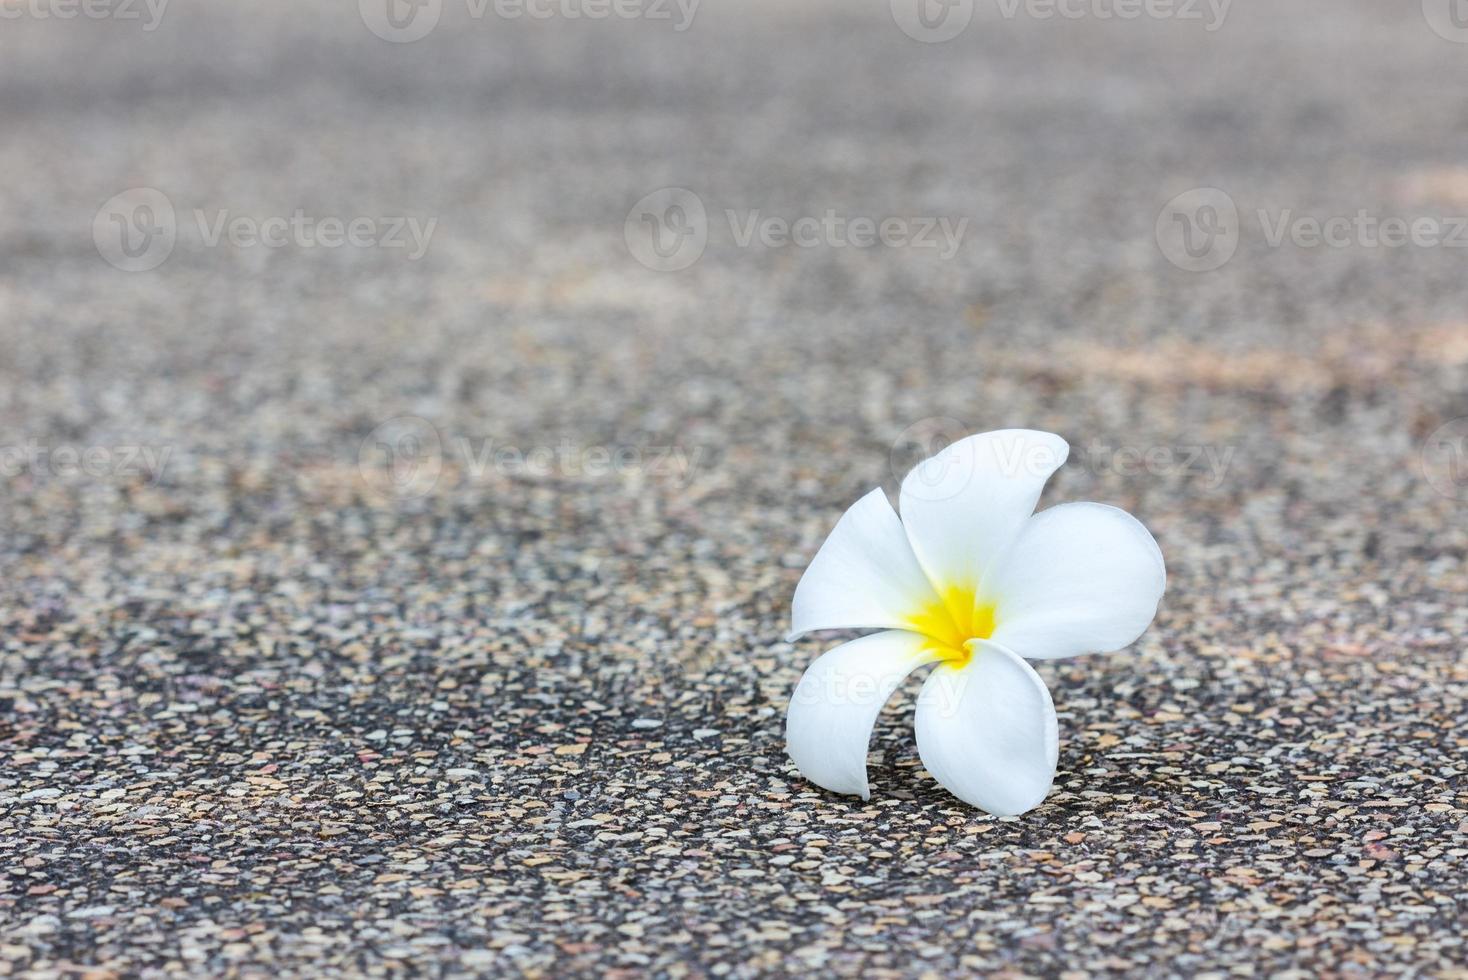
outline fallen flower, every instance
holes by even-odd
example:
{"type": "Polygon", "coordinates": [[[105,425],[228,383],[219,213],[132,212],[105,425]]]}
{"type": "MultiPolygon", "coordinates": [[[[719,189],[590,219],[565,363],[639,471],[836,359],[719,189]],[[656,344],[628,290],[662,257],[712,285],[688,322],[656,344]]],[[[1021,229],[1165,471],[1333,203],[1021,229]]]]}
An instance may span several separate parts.
{"type": "Polygon", "coordinates": [[[968,436],[913,469],[901,484],[900,519],[879,487],[846,511],[810,564],[793,595],[791,640],[814,630],[882,629],[836,647],[810,664],[792,698],[786,725],[787,751],[805,777],[831,791],[870,798],[865,765],[870,732],[883,705],[912,669],[936,663],[918,698],[915,720],[917,746],[924,766],[945,788],[964,801],[997,815],[1016,815],[1042,803],[1053,781],[1058,754],[1056,713],[1044,682],[1023,658],[1048,659],[1121,649],[1140,637],[1152,620],[1166,583],[1163,557],[1151,535],[1131,514],[1097,503],[1067,503],[1033,513],[1046,479],[1068,458],[1069,445],[1057,435],[1033,430],[1005,430],[968,436]]]}

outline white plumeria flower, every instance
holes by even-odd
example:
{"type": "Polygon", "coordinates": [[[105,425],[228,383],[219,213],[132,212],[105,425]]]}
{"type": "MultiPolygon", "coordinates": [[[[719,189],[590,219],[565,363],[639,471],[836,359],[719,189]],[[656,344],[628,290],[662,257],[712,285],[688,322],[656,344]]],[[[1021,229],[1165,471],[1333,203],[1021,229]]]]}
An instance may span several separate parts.
{"type": "Polygon", "coordinates": [[[1151,534],[1126,511],[1097,503],[1068,503],[1033,513],[1045,481],[1068,457],[1069,445],[1057,435],[1033,430],[1004,430],[966,437],[914,469],[901,484],[900,521],[880,487],[859,500],[841,518],[803,576],[793,597],[791,640],[814,630],[882,629],[836,647],[810,664],[792,698],[787,718],[787,751],[804,776],[827,790],[869,798],[865,756],[874,722],[887,699],[912,669],[935,663],[918,699],[915,723],[918,752],[926,769],[957,798],[997,815],[1017,815],[1043,802],[1052,784],[1058,757],[1057,719],[1049,691],[1024,658],[1048,659],[1119,650],[1136,640],[1151,623],[1165,586],[1164,558],[1151,534]]]}

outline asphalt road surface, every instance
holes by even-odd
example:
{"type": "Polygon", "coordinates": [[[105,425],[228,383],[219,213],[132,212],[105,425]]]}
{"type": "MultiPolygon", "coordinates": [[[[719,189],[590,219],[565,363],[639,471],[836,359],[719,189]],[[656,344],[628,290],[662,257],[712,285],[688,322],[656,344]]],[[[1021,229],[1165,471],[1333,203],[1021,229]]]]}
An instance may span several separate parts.
{"type": "Polygon", "coordinates": [[[1468,630],[1468,37],[1446,4],[983,1],[938,5],[646,0],[400,4],[0,0],[0,788],[0,974],[312,976],[411,972],[607,976],[1209,974],[1463,976],[1467,833],[1464,637],[1468,630]],[[832,641],[784,642],[793,585],[842,509],[946,435],[1019,425],[1061,432],[1075,449],[1044,501],[1099,500],[1128,508],[1155,532],[1169,563],[1169,589],[1154,627],[1126,653],[1040,665],[1061,718],[1060,774],[1044,806],[999,820],[960,804],[920,767],[911,730],[913,679],[876,726],[870,802],[827,794],[801,779],[783,753],[783,710],[800,671],[832,641]]]}

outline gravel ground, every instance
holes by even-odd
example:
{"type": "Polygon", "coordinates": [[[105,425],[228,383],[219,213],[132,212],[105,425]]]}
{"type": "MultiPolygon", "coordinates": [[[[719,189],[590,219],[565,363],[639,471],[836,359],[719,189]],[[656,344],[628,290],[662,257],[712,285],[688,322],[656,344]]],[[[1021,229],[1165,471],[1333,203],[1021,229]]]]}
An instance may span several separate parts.
{"type": "Polygon", "coordinates": [[[1468,434],[1468,292],[1458,215],[1468,215],[1468,52],[1434,6],[1315,0],[1137,20],[981,0],[959,35],[939,44],[908,37],[885,4],[734,2],[622,7],[643,17],[514,17],[448,0],[428,36],[409,44],[374,37],[426,27],[346,2],[157,5],[105,3],[69,20],[65,0],[0,0],[0,448],[0,973],[23,976],[403,974],[658,975],[1239,974],[1464,976],[1468,787],[1464,787],[1468,475],[1453,466],[1468,434]],[[1127,653],[1040,665],[1061,717],[1060,775],[1045,806],[998,820],[959,804],[921,769],[912,739],[913,678],[876,727],[870,803],[826,794],[801,779],[783,755],[783,708],[801,669],[831,641],[783,642],[794,582],[841,511],[934,436],[1016,425],[1060,431],[1076,449],[1044,500],[1096,499],[1128,508],[1154,530],[1169,561],[1169,591],[1154,627],[1127,653]],[[1365,213],[1329,245],[1312,244],[1309,222],[1365,213]],[[1422,219],[1405,244],[1382,244],[1382,218],[1422,219]],[[901,219],[866,248],[858,219],[901,219]],[[804,245],[779,244],[779,224],[804,217],[804,245]],[[323,246],[355,220],[357,244],[323,246]]]}

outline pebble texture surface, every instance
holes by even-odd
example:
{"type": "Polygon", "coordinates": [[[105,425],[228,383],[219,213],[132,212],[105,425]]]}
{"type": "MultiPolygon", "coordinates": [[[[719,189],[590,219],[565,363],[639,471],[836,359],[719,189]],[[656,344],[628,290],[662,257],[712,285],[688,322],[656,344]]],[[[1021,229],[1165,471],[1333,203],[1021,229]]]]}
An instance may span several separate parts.
{"type": "Polygon", "coordinates": [[[925,44],[900,31],[885,4],[703,3],[686,31],[673,18],[514,18],[446,2],[437,28],[413,44],[375,38],[352,3],[169,5],[160,22],[36,16],[54,8],[10,4],[0,52],[0,622],[0,973],[17,976],[647,975],[1465,975],[1468,475],[1451,465],[1468,399],[1463,253],[1451,247],[1271,244],[1279,217],[1468,215],[1468,48],[1441,37],[1416,3],[1237,4],[1215,31],[1204,20],[1038,17],[981,3],[959,37],[925,44]],[[800,779],[783,754],[783,710],[797,677],[832,638],[783,642],[794,583],[842,509],[873,485],[894,489],[912,424],[920,435],[1024,425],[1059,431],[1075,448],[1041,504],[1091,498],[1128,508],[1154,531],[1169,561],[1169,590],[1153,628],[1126,653],[1040,665],[1061,719],[1060,773],[1048,802],[1020,818],[994,819],[958,803],[921,770],[911,732],[914,677],[880,719],[871,744],[872,800],[833,797],[800,779]],[[740,244],[751,213],[790,220],[967,218],[958,249],[740,244]],[[437,221],[427,248],[250,244],[218,222],[293,216],[437,221]],[[1237,254],[1213,272],[1178,269],[1158,240],[1167,201],[1197,186],[1221,189],[1237,207],[1237,254]],[[645,269],[628,249],[628,209],[670,185],[705,205],[706,249],[681,271],[645,269]],[[103,202],[139,186],[168,198],[177,241],[151,272],[114,268],[93,238],[116,233],[103,202]]]}

